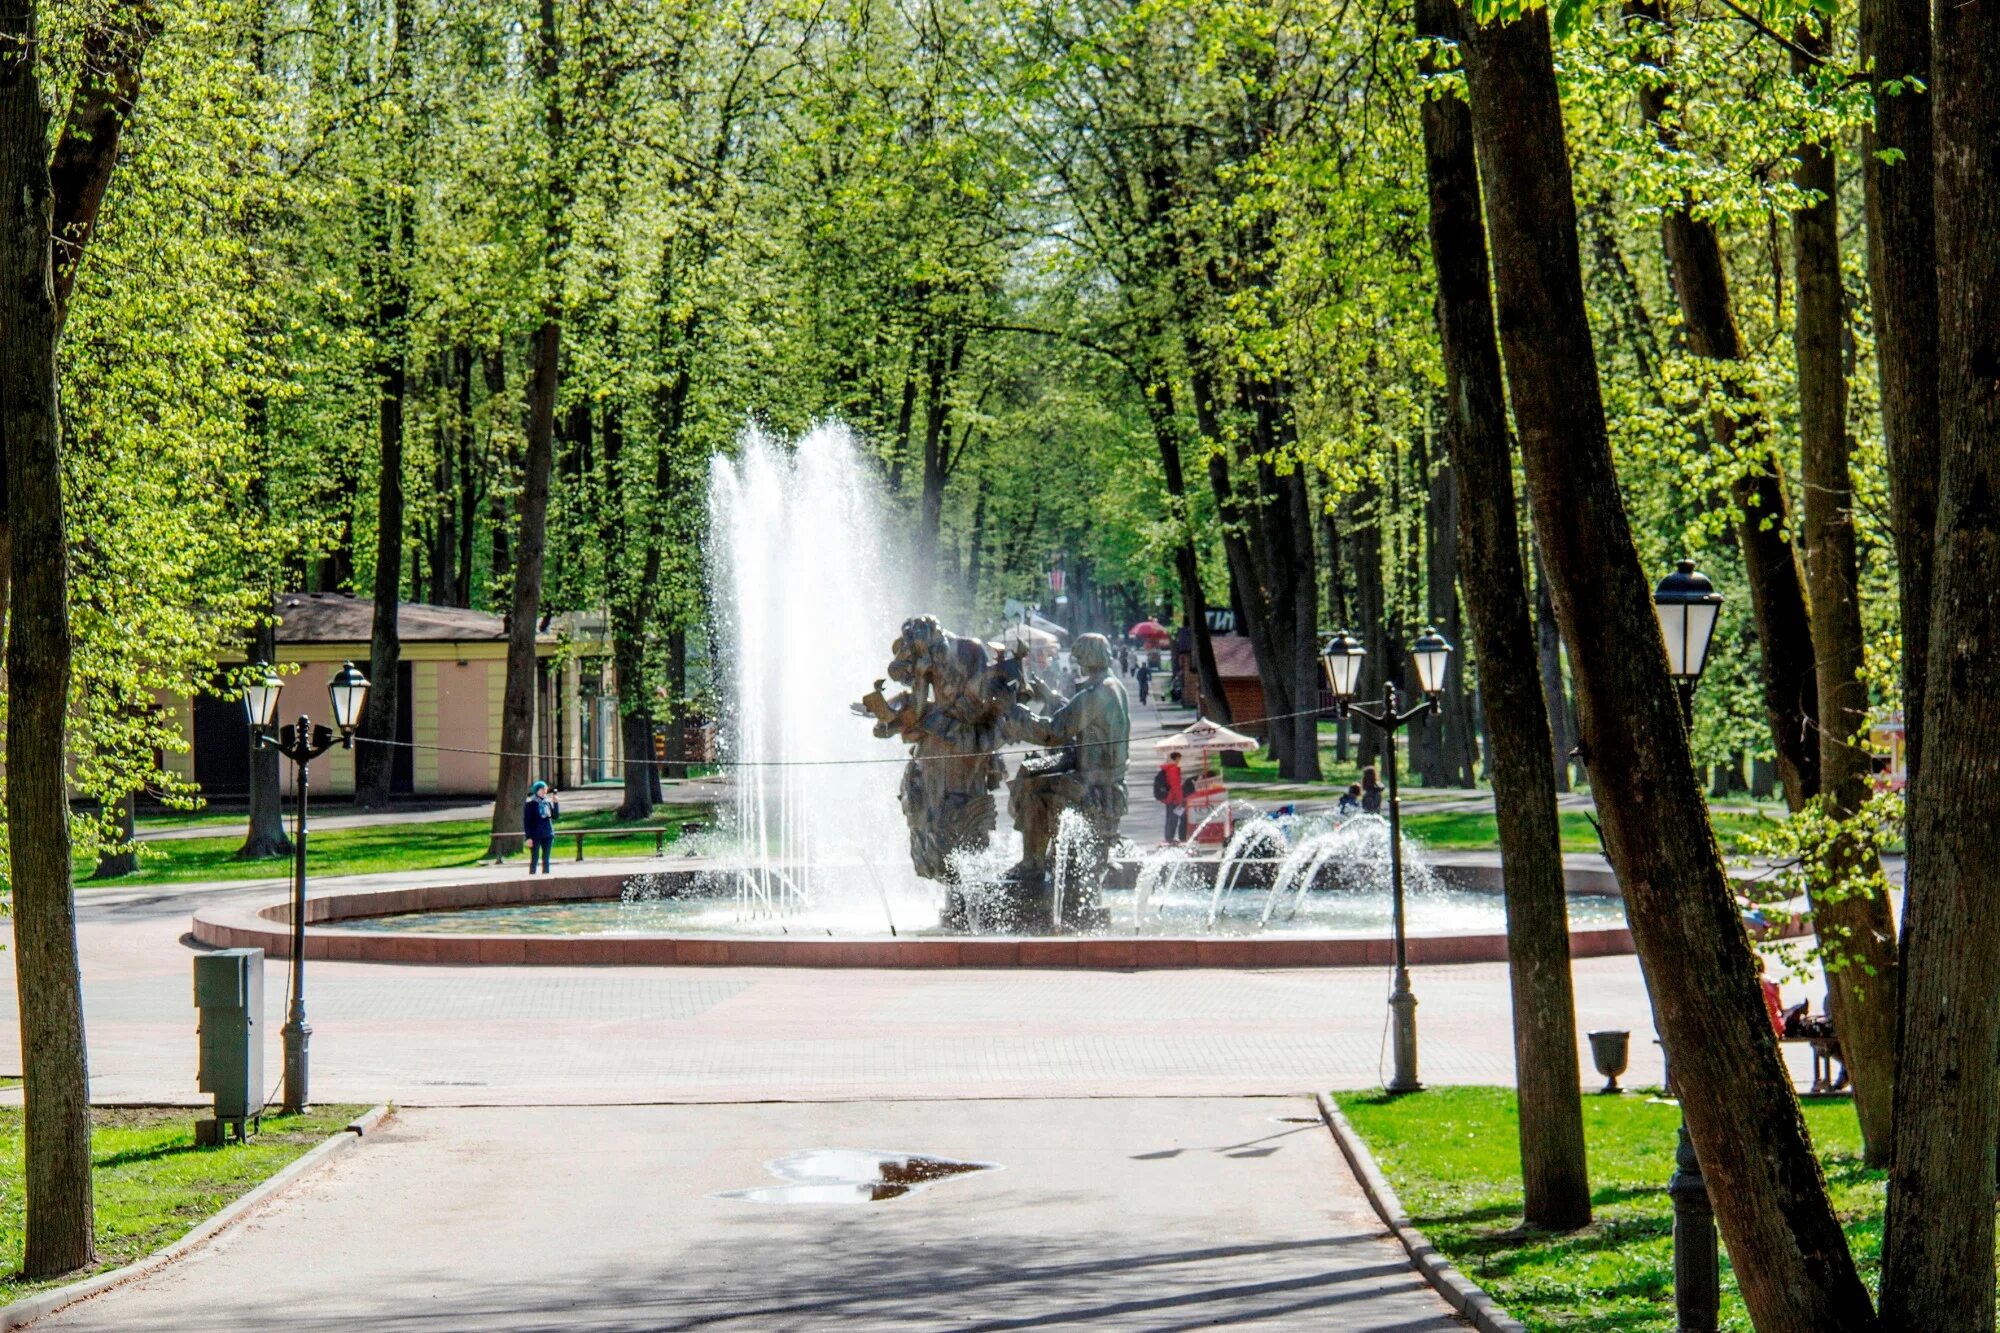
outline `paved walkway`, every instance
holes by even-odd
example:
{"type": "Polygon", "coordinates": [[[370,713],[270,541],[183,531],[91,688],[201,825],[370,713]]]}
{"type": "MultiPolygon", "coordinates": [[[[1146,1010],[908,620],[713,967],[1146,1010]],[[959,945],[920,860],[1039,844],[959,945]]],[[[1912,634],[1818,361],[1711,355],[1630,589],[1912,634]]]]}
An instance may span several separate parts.
{"type": "Polygon", "coordinates": [[[1377,1222],[1305,1098],[786,1105],[408,1112],[188,1260],[36,1325],[37,1329],[148,1333],[161,1329],[426,1330],[1183,1329],[1208,1326],[1430,1333],[1463,1329],[1377,1222]],[[792,1205],[714,1198],[716,1192],[775,1184],[764,1164],[790,1153],[827,1146],[919,1152],[999,1164],[886,1203],[792,1205]]]}
{"type": "MultiPolygon", "coordinates": [[[[1377,1085],[1382,1062],[1388,976],[1373,969],[1101,972],[411,966],[313,961],[308,968],[313,1090],[322,1099],[417,1104],[865,1099],[870,1098],[1277,1094],[1377,1085]]],[[[257,884],[82,890],[78,901],[93,1093],[105,1100],[196,1100],[190,951],[180,940],[201,900],[267,901],[283,892],[282,880],[257,884]]],[[[1486,964],[1417,969],[1422,1072],[1432,1082],[1504,1083],[1513,1078],[1506,967],[1486,964]]],[[[1601,958],[1576,962],[1578,1028],[1625,1027],[1634,1031],[1632,1082],[1659,1079],[1645,992],[1631,958],[1601,958]]],[[[273,960],[266,970],[267,1072],[275,1082],[287,964],[273,960]]],[[[19,1069],[11,968],[0,967],[0,1074],[19,1069]]],[[[413,879],[386,875],[320,882],[320,888],[413,879]]],[[[431,872],[422,878],[466,878],[463,871],[431,872]]]]}

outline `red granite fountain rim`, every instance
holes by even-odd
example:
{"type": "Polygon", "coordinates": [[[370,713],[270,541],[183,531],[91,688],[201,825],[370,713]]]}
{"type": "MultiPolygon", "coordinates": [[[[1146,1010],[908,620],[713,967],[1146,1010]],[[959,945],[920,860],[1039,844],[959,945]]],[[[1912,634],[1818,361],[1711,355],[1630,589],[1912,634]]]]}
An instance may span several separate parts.
{"type": "MultiPolygon", "coordinates": [[[[943,938],[746,937],[706,935],[642,936],[554,936],[394,933],[340,929],[332,923],[364,917],[471,907],[614,898],[621,896],[627,876],[620,874],[476,882],[327,894],[308,900],[307,959],[437,964],[657,965],[686,966],[1143,968],[1385,966],[1392,960],[1386,939],[1277,937],[1193,938],[1013,937],[943,938]]],[[[258,907],[211,907],[195,913],[192,933],[198,942],[217,947],[258,947],[274,958],[290,957],[289,904],[281,900],[258,907]]],[[[1411,963],[1495,961],[1506,958],[1505,935],[1416,936],[1408,940],[1411,963]]],[[[1572,932],[1572,950],[1578,957],[1631,952],[1629,931],[1609,929],[1572,932]]]]}
{"type": "MultiPolygon", "coordinates": [[[[608,874],[497,880],[327,894],[308,900],[305,956],[309,959],[455,965],[487,964],[926,968],[950,967],[1123,969],[1388,966],[1394,958],[1387,938],[1270,936],[1218,937],[759,937],[703,935],[585,936],[346,931],[331,923],[359,918],[474,907],[607,899],[621,897],[628,875],[608,874]]],[[[193,917],[193,939],[213,947],[257,947],[273,958],[290,957],[289,902],[281,900],[258,907],[205,907],[193,917]]],[[[1412,965],[1506,961],[1505,934],[1448,935],[1412,934],[1406,944],[1412,965]]],[[[1630,930],[1621,927],[1571,931],[1572,957],[1593,957],[1634,953],[1630,930]]],[[[1810,928],[1793,921],[1786,934],[1810,928]]]]}

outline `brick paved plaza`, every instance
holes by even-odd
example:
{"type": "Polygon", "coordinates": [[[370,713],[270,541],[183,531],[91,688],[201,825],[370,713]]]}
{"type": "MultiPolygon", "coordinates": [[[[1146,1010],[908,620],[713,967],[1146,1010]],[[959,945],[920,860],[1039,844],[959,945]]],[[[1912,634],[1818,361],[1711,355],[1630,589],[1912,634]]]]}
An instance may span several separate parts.
{"type": "MultiPolygon", "coordinates": [[[[919,1097],[1013,1097],[1288,1093],[1378,1085],[1388,976],[1374,969],[1113,972],[400,966],[312,961],[307,975],[314,1093],[319,1099],[433,1104],[919,1097]]],[[[189,950],[181,940],[197,902],[282,898],[282,885],[87,889],[78,895],[93,1091],[100,1100],[196,1101],[189,950]]],[[[1485,964],[1417,970],[1423,1076],[1431,1082],[1504,1083],[1513,1078],[1506,967],[1485,964]]],[[[1632,1082],[1656,1081],[1659,1071],[1644,992],[1630,957],[1577,961],[1578,1031],[1617,1026],[1634,1031],[1632,1082]]],[[[266,999],[274,1079],[286,963],[267,962],[266,999]]],[[[11,1011],[0,1022],[0,1067],[15,1068],[18,1035],[11,1011]]],[[[1,969],[0,1005],[13,1006],[12,969],[1,969]]]]}

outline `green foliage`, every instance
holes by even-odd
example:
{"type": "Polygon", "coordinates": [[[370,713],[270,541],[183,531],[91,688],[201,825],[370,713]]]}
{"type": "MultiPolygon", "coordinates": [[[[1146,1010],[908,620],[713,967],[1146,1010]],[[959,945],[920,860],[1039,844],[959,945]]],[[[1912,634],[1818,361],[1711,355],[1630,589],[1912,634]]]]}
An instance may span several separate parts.
{"type": "MultiPolygon", "coordinates": [[[[1432,616],[1426,495],[1445,457],[1418,109],[1459,93],[1454,54],[1392,7],[1254,0],[558,0],[558,78],[544,90],[531,73],[536,6],[371,0],[326,13],[242,0],[161,0],[162,25],[100,228],[85,260],[62,352],[78,644],[74,770],[80,794],[113,806],[133,790],[191,803],[160,757],[182,745],[166,700],[233,687],[230,669],[275,590],[371,586],[384,372],[403,372],[406,595],[505,608],[532,330],[553,307],[565,325],[545,610],[610,613],[622,709],[667,717],[706,702],[705,477],[752,423],[788,432],[834,417],[858,430],[935,583],[912,594],[975,626],[1011,597],[1038,598],[1058,557],[1105,621],[1156,613],[1179,596],[1174,553],[1190,544],[1211,606],[1231,602],[1213,473],[1253,512],[1278,478],[1304,472],[1312,506],[1333,516],[1325,619],[1355,619],[1358,565],[1380,560],[1384,619],[1408,627],[1432,616]],[[672,679],[670,646],[686,639],[689,680],[672,679]],[[567,126],[555,158],[546,131],[552,106],[567,126]]],[[[1694,730],[1698,759],[1737,770],[1771,753],[1750,604],[1726,494],[1769,451],[1794,476],[1798,432],[1788,270],[1792,155],[1808,136],[1848,145],[1871,112],[1852,12],[1788,0],[1686,0],[1669,30],[1581,0],[1552,6],[1580,211],[1578,236],[1624,499],[1649,570],[1693,556],[1728,598],[1694,730]],[[1661,211],[1683,206],[1719,229],[1745,357],[1725,368],[1685,347],[1658,237],[1661,211]],[[1831,21],[1833,57],[1796,78],[1783,35],[1802,20],[1831,21]],[[1664,141],[1638,114],[1639,94],[1667,86],[1664,141]]],[[[1857,506],[1873,700],[1895,707],[1898,615],[1861,243],[1845,244],[1857,506]]],[[[55,0],[44,57],[64,95],[95,0],[55,0]]],[[[1859,172],[1842,170],[1842,208],[1860,217],[1859,172]]],[[[1531,0],[1489,0],[1481,19],[1518,17],[1531,0]]],[[[85,820],[85,860],[109,832],[85,820]]]]}

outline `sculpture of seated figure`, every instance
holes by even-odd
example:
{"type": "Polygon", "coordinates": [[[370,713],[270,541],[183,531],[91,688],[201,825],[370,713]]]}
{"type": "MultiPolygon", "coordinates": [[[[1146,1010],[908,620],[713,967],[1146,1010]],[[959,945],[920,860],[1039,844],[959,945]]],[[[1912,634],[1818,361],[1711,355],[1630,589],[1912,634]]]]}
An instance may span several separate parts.
{"type": "Polygon", "coordinates": [[[1071,651],[1080,677],[1078,691],[1067,699],[1037,684],[1035,698],[1054,707],[1043,717],[1018,704],[1007,717],[1008,739],[1030,741],[1053,752],[1024,761],[1011,786],[1010,810],[1023,837],[1024,857],[1010,874],[1019,913],[1029,918],[1076,930],[1102,927],[1108,916],[1101,902],[1101,888],[1111,849],[1127,807],[1126,772],[1129,755],[1130,715],[1125,689],[1111,672],[1110,645],[1103,635],[1083,634],[1071,651]],[[1052,904],[1051,850],[1064,810],[1076,810],[1090,830],[1064,875],[1064,901],[1052,904]]]}

